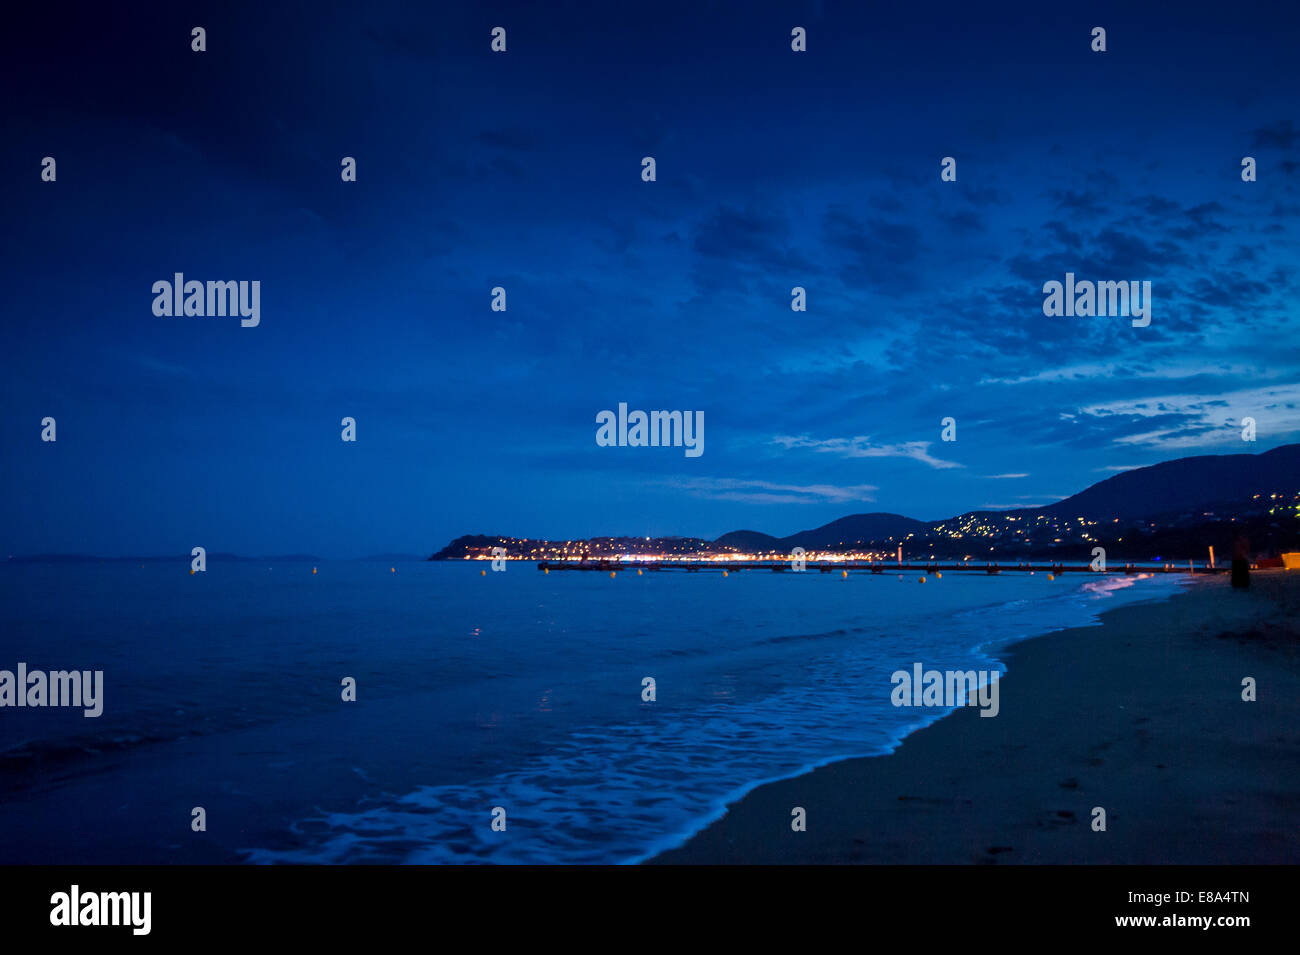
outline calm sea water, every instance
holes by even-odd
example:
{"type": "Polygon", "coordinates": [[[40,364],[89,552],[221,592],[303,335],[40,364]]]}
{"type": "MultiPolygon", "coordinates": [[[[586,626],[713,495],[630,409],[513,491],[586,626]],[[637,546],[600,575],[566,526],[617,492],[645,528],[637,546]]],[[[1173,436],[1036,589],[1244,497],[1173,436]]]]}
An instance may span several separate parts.
{"type": "Polygon", "coordinates": [[[184,563],[0,565],[0,669],[103,669],[104,714],[89,720],[78,710],[0,708],[0,862],[65,863],[313,862],[628,862],[679,843],[749,787],[838,758],[889,752],[903,736],[946,712],[891,707],[889,675],[920,660],[928,669],[1000,669],[999,648],[1022,637],[1089,622],[1096,612],[1126,602],[1164,598],[1182,585],[1176,576],[1087,583],[1080,577],[949,575],[920,586],[916,576],[744,573],[550,573],[522,563],[482,576],[483,564],[333,562],[312,564],[209,563],[208,572],[191,576],[184,563]],[[357,680],[357,702],[341,702],[342,678],[357,680]],[[207,832],[191,832],[192,808],[206,809],[207,832]],[[506,809],[507,831],[490,829],[493,807],[506,809]],[[642,702],[642,678],[657,681],[657,701],[642,702]]]}

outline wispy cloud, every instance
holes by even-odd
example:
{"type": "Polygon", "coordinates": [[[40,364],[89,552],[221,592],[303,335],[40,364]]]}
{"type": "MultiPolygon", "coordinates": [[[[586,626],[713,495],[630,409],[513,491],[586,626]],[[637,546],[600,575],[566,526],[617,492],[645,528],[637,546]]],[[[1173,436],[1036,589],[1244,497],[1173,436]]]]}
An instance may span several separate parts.
{"type": "Polygon", "coordinates": [[[1230,377],[1253,376],[1257,378],[1273,378],[1288,373],[1282,369],[1267,369],[1239,363],[1208,364],[1191,368],[1180,364],[1155,367],[1135,367],[1130,364],[1109,362],[1076,364],[1043,370],[1030,375],[1007,377],[984,377],[977,383],[981,385],[996,384],[1011,385],[1066,382],[1084,383],[1101,380],[1112,380],[1118,377],[1129,379],[1173,380],[1184,379],[1200,374],[1210,373],[1230,377]]]}
{"type": "Polygon", "coordinates": [[[984,475],[980,476],[986,479],[1019,479],[1026,478],[1030,476],[1028,473],[1003,473],[1005,474],[984,475]]]}
{"type": "Polygon", "coordinates": [[[167,376],[173,377],[194,378],[194,373],[190,368],[171,362],[163,361],[141,352],[132,351],[122,348],[113,348],[110,352],[142,368],[167,376]]]}
{"type": "Polygon", "coordinates": [[[980,509],[995,510],[1005,510],[1021,508],[1034,508],[1056,503],[1069,495],[1062,494],[1050,495],[1036,494],[1026,494],[1022,495],[1015,495],[1015,499],[1018,503],[1011,504],[1005,503],[987,503],[980,505],[980,509]]]}
{"type": "Polygon", "coordinates": [[[878,488],[872,485],[859,485],[843,486],[824,484],[799,485],[781,484],[758,480],[722,478],[685,478],[665,481],[667,485],[708,499],[768,503],[843,503],[855,501],[875,501],[874,493],[878,488]]]}
{"type": "Polygon", "coordinates": [[[820,453],[829,453],[848,458],[910,458],[937,469],[960,468],[966,465],[940,459],[928,454],[931,443],[921,441],[879,445],[872,444],[868,436],[857,436],[850,438],[817,439],[806,436],[777,436],[771,441],[788,449],[808,449],[820,453]]]}
{"type": "Polygon", "coordinates": [[[1117,418],[1132,424],[1149,420],[1156,427],[1116,437],[1113,443],[1174,451],[1228,445],[1241,442],[1241,420],[1247,417],[1255,418],[1258,430],[1272,437],[1300,434],[1300,386],[1289,385],[1280,387],[1264,387],[1217,394],[1168,394],[1137,399],[1101,403],[1081,408],[1079,414],[1101,419],[1117,418]]]}

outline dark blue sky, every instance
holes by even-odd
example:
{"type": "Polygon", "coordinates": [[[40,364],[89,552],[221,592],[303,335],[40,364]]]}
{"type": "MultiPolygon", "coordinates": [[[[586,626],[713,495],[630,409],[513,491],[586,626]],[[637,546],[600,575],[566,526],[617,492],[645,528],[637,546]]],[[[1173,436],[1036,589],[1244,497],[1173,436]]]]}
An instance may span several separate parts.
{"type": "Polygon", "coordinates": [[[65,9],[12,20],[3,39],[4,310],[0,386],[0,552],[187,553],[192,545],[244,553],[428,553],[460,533],[715,535],[744,526],[782,535],[856,511],[885,510],[931,519],[978,507],[1046,504],[1122,469],[1189,454],[1261,451],[1300,439],[1295,253],[1300,209],[1300,14],[1294,4],[1028,4],[696,3],[299,5],[65,9]],[[155,317],[151,284],[180,271],[190,278],[260,280],[261,325],[242,329],[237,318],[155,317]],[[705,411],[705,450],[597,447],[595,415],[624,401],[632,408],[705,411]],[[1082,278],[1152,282],[1152,319],[1043,317],[1043,285],[1070,270],[1082,278]],[[808,28],[808,53],[790,52],[791,27],[808,28]],[[357,157],[358,182],[340,182],[340,157],[357,157]],[[958,182],[940,182],[940,157],[957,158],[958,182]],[[1258,443],[1242,444],[1239,419],[1257,418],[1258,443]],[[507,28],[508,52],[489,51],[491,27],[507,28]],[[1090,51],[1091,27],[1107,28],[1108,52],[1090,51]],[[358,442],[340,441],[342,416],[357,418],[358,442]],[[808,312],[789,310],[794,285],[808,289],[808,312]],[[58,442],[41,443],[40,420],[56,417],[58,442]],[[189,50],[194,25],[207,28],[207,53],[189,50]],[[508,312],[489,309],[492,287],[507,288],[508,312]],[[1241,182],[1240,160],[1257,158],[1258,182],[1241,182]],[[56,157],[57,183],[40,181],[42,157],[56,157]],[[939,441],[943,417],[957,418],[957,442],[939,441]],[[657,159],[657,182],[640,181],[645,155],[657,159]]]}

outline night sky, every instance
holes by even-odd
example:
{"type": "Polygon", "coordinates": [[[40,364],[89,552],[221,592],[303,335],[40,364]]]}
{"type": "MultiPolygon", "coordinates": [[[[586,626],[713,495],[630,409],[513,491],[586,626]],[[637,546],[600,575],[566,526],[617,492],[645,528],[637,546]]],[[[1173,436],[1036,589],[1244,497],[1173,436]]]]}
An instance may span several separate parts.
{"type": "Polygon", "coordinates": [[[68,551],[106,555],[214,553],[427,554],[465,532],[557,537],[609,534],[714,536],[742,527],[785,535],[857,511],[891,511],[929,520],[976,508],[1048,504],[1123,469],[1192,454],[1261,451],[1300,439],[1300,367],[1295,266],[1300,204],[1300,14],[1295,4],[1023,4],[714,3],[530,4],[320,4],[63,7],[12,14],[0,42],[4,293],[0,411],[0,555],[68,551]],[[1044,317],[1042,286],[1070,271],[1082,279],[1151,281],[1152,324],[1135,329],[1125,317],[1044,317]],[[704,451],[596,446],[596,414],[619,406],[705,412],[704,451]],[[189,279],[261,281],[261,319],[154,316],[152,285],[178,271],[189,279]],[[357,182],[340,181],[341,157],[357,158],[357,182]],[[807,28],[808,52],[791,52],[792,27],[807,28]],[[490,51],[492,27],[507,29],[507,53],[490,51]],[[939,180],[943,156],[957,159],[957,182],[939,180]],[[1241,441],[1241,417],[1258,421],[1256,444],[1241,441]],[[807,312],[790,310],[792,287],[807,288],[807,312]],[[207,52],[191,51],[191,27],[207,29],[207,52]],[[1258,182],[1241,181],[1242,157],[1257,159],[1258,182]],[[1090,50],[1092,27],[1107,29],[1107,52],[1090,50]],[[357,419],[357,442],[340,440],[342,417],[357,419]],[[57,442],[41,442],[43,417],[57,419],[57,442]],[[957,419],[957,442],[939,440],[945,416],[957,419]],[[657,159],[657,181],[641,181],[642,157],[657,159]],[[507,312],[490,309],[494,286],[507,289],[507,312]],[[57,181],[40,180],[44,156],[56,158],[57,181]]]}

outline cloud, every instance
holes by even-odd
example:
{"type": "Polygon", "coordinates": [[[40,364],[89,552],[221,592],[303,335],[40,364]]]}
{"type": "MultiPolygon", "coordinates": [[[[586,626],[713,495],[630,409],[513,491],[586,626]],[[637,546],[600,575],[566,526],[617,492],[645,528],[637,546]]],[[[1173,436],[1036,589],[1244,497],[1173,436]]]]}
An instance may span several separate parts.
{"type": "Polygon", "coordinates": [[[1181,366],[1169,366],[1137,368],[1127,364],[1099,362],[1069,365],[1014,377],[986,377],[979,380],[978,384],[1016,385],[1046,383],[1084,383],[1121,378],[1127,380],[1169,380],[1188,379],[1191,375],[1211,373],[1223,376],[1270,378],[1283,374],[1278,370],[1261,370],[1257,367],[1240,363],[1228,363],[1191,369],[1181,366]]]}
{"type": "Polygon", "coordinates": [[[1100,204],[1099,197],[1096,193],[1088,192],[1078,193],[1071,190],[1053,190],[1048,194],[1056,200],[1057,208],[1077,217],[1092,217],[1102,214],[1103,210],[1100,204]]]}
{"type": "Polygon", "coordinates": [[[1012,377],[986,377],[979,380],[980,385],[998,384],[1003,385],[1015,385],[1031,383],[1074,381],[1085,382],[1097,379],[1106,379],[1112,377],[1118,367],[1113,364],[1089,363],[1042,370],[1031,374],[1012,377]]]}
{"type": "Polygon", "coordinates": [[[1171,394],[1099,403],[1079,409],[1079,415],[1101,420],[1114,419],[1132,432],[1113,438],[1115,444],[1182,452],[1192,449],[1241,443],[1240,421],[1246,417],[1254,418],[1261,433],[1273,437],[1283,437],[1300,433],[1300,386],[1284,385],[1213,394],[1171,394]]]}
{"type": "Polygon", "coordinates": [[[1226,307],[1257,307],[1262,298],[1272,293],[1272,288],[1266,283],[1250,279],[1240,272],[1215,271],[1211,276],[1202,278],[1196,282],[1192,292],[1193,297],[1205,304],[1226,307]]]}
{"type": "Polygon", "coordinates": [[[1009,204],[1012,200],[1010,195],[994,187],[975,187],[967,186],[961,192],[962,198],[970,204],[979,207],[1009,204]]]}
{"type": "Polygon", "coordinates": [[[1161,241],[1153,245],[1134,235],[1111,227],[1100,231],[1093,244],[1092,267],[1100,272],[1099,278],[1145,277],[1157,274],[1172,265],[1184,263],[1187,259],[1185,253],[1171,242],[1161,241]]]}
{"type": "Polygon", "coordinates": [[[805,436],[777,436],[771,441],[789,450],[795,448],[810,449],[820,453],[829,453],[848,458],[908,458],[919,461],[937,469],[962,468],[966,465],[936,458],[928,454],[931,443],[918,441],[884,445],[872,445],[868,436],[857,436],[850,438],[815,439],[805,436]]]}
{"type": "Polygon", "coordinates": [[[944,216],[945,220],[954,231],[960,233],[971,233],[987,231],[983,218],[970,211],[962,211],[952,215],[944,216]]]}
{"type": "Polygon", "coordinates": [[[1295,127],[1291,120],[1282,120],[1270,126],[1258,128],[1254,132],[1253,148],[1269,148],[1290,149],[1300,138],[1300,128],[1295,127]]]}
{"type": "Polygon", "coordinates": [[[692,272],[698,295],[704,299],[712,299],[723,293],[738,294],[752,293],[756,284],[767,286],[774,275],[789,274],[808,276],[820,274],[821,269],[798,250],[788,219],[779,212],[759,211],[752,206],[743,207],[721,206],[693,227],[690,246],[698,258],[692,272]]]}
{"type": "Polygon", "coordinates": [[[1081,250],[1082,240],[1081,234],[1070,229],[1063,223],[1058,220],[1051,220],[1043,224],[1043,228],[1051,232],[1058,242],[1072,252],[1077,254],[1081,250]]]}
{"type": "Polygon", "coordinates": [[[789,223],[779,214],[760,212],[749,206],[744,209],[722,206],[696,226],[693,239],[694,250],[699,254],[710,258],[731,259],[740,258],[762,263],[783,259],[785,255],[784,247],[790,233],[789,223]]]}
{"type": "Polygon", "coordinates": [[[982,475],[981,477],[988,479],[1019,479],[1031,476],[1027,473],[1004,473],[1006,474],[982,475]]]}
{"type": "Polygon", "coordinates": [[[875,501],[874,492],[879,489],[873,485],[859,485],[843,486],[824,484],[803,485],[781,484],[758,480],[722,478],[669,479],[665,484],[707,499],[764,503],[844,503],[856,501],[875,501]]]}
{"type": "Polygon", "coordinates": [[[195,373],[189,368],[178,364],[159,360],[141,352],[134,352],[119,348],[111,349],[112,353],[124,358],[142,368],[170,377],[188,378],[192,379],[196,377],[195,373]]]}
{"type": "MultiPolygon", "coordinates": [[[[906,289],[913,283],[912,269],[919,259],[923,250],[921,229],[909,223],[885,221],[881,219],[859,220],[840,206],[832,206],[825,213],[822,220],[824,244],[829,248],[849,256],[840,271],[841,281],[851,288],[870,288],[874,290],[895,291],[906,289]]],[[[979,228],[978,217],[963,222],[964,228],[979,228]]]]}

